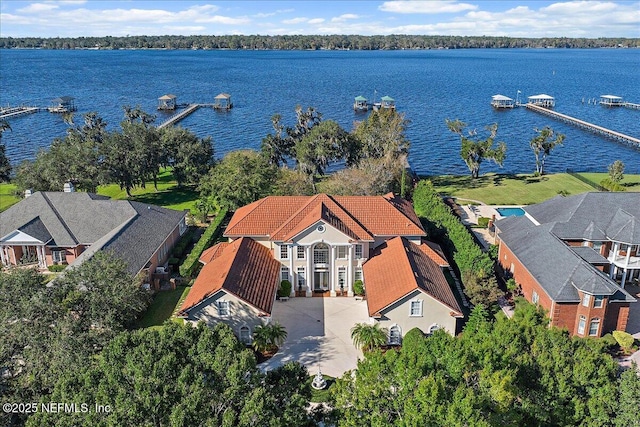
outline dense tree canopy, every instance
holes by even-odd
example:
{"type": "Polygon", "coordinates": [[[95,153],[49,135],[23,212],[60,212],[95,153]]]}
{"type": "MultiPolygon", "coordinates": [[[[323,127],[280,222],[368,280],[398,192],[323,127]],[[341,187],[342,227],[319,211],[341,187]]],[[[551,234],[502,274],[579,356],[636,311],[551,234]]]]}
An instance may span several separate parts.
{"type": "MultiPolygon", "coordinates": [[[[45,285],[44,277],[32,269],[14,269],[0,273],[0,365],[0,387],[5,400],[17,402],[32,402],[48,398],[56,382],[70,372],[76,372],[89,363],[90,359],[118,333],[131,325],[134,319],[148,306],[149,295],[140,288],[140,284],[127,270],[124,262],[105,252],[98,252],[92,258],[76,268],[70,269],[51,284],[45,285]]],[[[0,423],[7,424],[1,417],[8,415],[0,414],[0,423]]],[[[16,415],[14,421],[20,421],[16,415]]]]}
{"type": "Polygon", "coordinates": [[[10,162],[6,154],[6,146],[2,142],[2,136],[3,132],[7,130],[11,130],[9,123],[5,120],[0,120],[0,182],[8,181],[10,177],[12,169],[10,162]]]}
{"type": "Polygon", "coordinates": [[[213,167],[207,176],[203,178],[200,188],[201,198],[208,199],[212,198],[218,204],[234,209],[252,202],[270,194],[278,172],[276,166],[269,164],[265,157],[253,150],[241,150],[228,153],[220,162],[213,167]]]}
{"type": "Polygon", "coordinates": [[[520,302],[512,320],[503,316],[493,323],[481,305],[476,307],[460,337],[453,337],[441,330],[426,338],[417,328],[405,334],[401,350],[368,353],[366,359],[360,362],[353,377],[348,374],[338,381],[334,393],[339,426],[508,426],[610,426],[613,420],[637,420],[640,414],[633,392],[640,385],[640,378],[629,373],[619,380],[617,363],[604,351],[603,341],[570,337],[567,332],[556,328],[548,328],[545,314],[526,302],[520,302]],[[622,390],[626,399],[626,413],[618,412],[618,395],[622,390]]]}
{"type": "Polygon", "coordinates": [[[162,328],[126,332],[115,337],[103,351],[95,363],[75,372],[68,372],[57,384],[50,398],[54,401],[86,402],[110,406],[109,414],[96,412],[55,414],[39,413],[28,419],[28,426],[99,425],[104,426],[236,426],[305,426],[307,417],[304,409],[310,396],[307,370],[296,363],[288,364],[265,375],[258,371],[253,353],[241,345],[228,326],[219,324],[211,328],[202,323],[195,327],[168,322],[162,328]]]}

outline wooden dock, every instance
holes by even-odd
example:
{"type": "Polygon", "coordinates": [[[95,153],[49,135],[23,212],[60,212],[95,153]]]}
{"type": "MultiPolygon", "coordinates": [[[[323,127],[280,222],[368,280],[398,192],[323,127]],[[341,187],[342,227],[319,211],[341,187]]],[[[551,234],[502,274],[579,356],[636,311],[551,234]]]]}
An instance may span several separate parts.
{"type": "Polygon", "coordinates": [[[175,114],[161,124],[157,126],[157,129],[161,129],[168,126],[171,126],[180,121],[191,114],[195,111],[202,107],[211,106],[211,104],[189,104],[186,109],[175,114]]]}
{"type": "Polygon", "coordinates": [[[10,107],[0,108],[0,119],[5,119],[33,113],[40,111],[40,107],[34,107],[20,106],[18,107],[10,107]]]}
{"type": "Polygon", "coordinates": [[[624,107],[634,109],[640,109],[640,104],[633,103],[627,102],[626,101],[623,105],[624,107]]]}
{"type": "Polygon", "coordinates": [[[526,103],[526,108],[539,113],[552,117],[556,119],[604,136],[611,139],[621,142],[636,148],[640,149],[640,139],[627,135],[578,119],[554,111],[549,109],[534,105],[530,103],[526,103]]]}

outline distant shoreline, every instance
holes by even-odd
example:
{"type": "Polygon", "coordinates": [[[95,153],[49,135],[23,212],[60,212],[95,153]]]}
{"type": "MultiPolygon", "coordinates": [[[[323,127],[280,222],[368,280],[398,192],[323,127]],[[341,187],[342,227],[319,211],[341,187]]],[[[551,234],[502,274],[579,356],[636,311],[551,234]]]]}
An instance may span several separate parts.
{"type": "Polygon", "coordinates": [[[607,38],[573,38],[561,37],[529,38],[474,36],[412,35],[380,35],[372,36],[350,35],[297,35],[275,36],[258,35],[188,36],[165,36],[87,37],[0,37],[0,49],[93,50],[309,50],[313,51],[322,50],[338,51],[363,50],[422,50],[455,49],[541,49],[546,48],[569,49],[618,48],[640,48],[640,38],[611,37],[607,38]]]}

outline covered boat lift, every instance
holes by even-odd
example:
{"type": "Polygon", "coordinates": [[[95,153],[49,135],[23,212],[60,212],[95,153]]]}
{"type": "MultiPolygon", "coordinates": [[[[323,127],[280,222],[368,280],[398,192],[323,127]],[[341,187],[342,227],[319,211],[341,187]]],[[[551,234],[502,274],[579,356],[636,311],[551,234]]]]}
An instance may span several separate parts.
{"type": "Polygon", "coordinates": [[[601,95],[600,98],[599,104],[610,107],[619,106],[623,106],[626,104],[625,103],[622,97],[618,96],[610,95],[601,95]]]}
{"type": "Polygon", "coordinates": [[[528,97],[528,103],[545,108],[553,108],[555,105],[555,98],[551,96],[544,94],[541,94],[528,97]]]}
{"type": "Polygon", "coordinates": [[[506,96],[499,94],[492,96],[492,99],[491,104],[494,108],[498,109],[509,108],[514,108],[515,105],[514,100],[506,96]]]}

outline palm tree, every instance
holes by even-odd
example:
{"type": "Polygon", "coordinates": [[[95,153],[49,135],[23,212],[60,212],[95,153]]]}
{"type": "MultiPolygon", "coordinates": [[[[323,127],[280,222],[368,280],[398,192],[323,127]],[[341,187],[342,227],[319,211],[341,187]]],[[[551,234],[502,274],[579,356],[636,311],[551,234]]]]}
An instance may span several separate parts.
{"type": "Polygon", "coordinates": [[[287,332],[283,326],[276,322],[263,326],[258,326],[254,329],[253,338],[253,346],[256,351],[263,352],[275,352],[279,346],[283,344],[287,336],[287,332]]]}
{"type": "Polygon", "coordinates": [[[388,332],[386,328],[381,328],[378,323],[372,325],[364,323],[357,323],[351,330],[351,337],[355,346],[359,347],[365,352],[372,351],[375,347],[379,347],[387,343],[388,332]]]}

